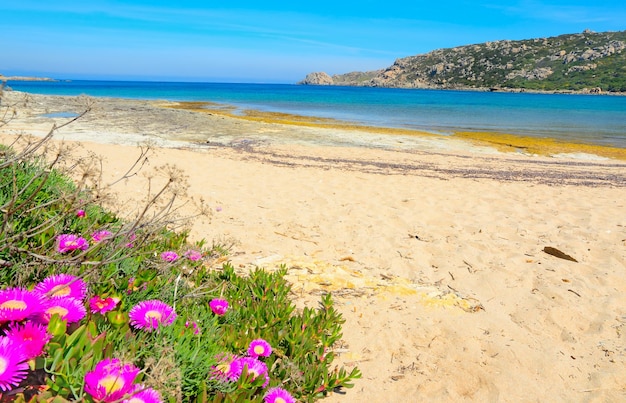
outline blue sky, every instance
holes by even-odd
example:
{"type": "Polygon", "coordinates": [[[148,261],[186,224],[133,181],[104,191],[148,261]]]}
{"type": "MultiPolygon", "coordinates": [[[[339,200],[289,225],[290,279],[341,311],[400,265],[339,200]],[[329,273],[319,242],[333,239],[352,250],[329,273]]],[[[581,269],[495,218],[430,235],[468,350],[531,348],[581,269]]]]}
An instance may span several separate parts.
{"type": "Polygon", "coordinates": [[[0,73],[52,76],[56,78],[123,79],[234,82],[296,82],[310,72],[323,71],[332,74],[378,69],[390,66],[396,58],[425,53],[435,49],[503,39],[525,39],[580,32],[587,28],[596,31],[626,31],[626,0],[518,0],[514,1],[488,0],[368,1],[318,0],[314,2],[286,1],[154,0],[150,1],[92,0],[0,0],[0,73]]]}

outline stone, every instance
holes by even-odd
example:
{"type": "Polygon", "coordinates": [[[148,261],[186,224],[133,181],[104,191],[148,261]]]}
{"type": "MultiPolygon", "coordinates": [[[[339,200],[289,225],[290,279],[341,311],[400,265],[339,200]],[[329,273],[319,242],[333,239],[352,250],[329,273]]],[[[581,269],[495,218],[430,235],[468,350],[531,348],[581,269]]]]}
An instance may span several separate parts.
{"type": "Polygon", "coordinates": [[[298,84],[305,85],[333,85],[333,79],[327,73],[323,72],[314,72],[307,75],[304,80],[298,82],[298,84]]]}

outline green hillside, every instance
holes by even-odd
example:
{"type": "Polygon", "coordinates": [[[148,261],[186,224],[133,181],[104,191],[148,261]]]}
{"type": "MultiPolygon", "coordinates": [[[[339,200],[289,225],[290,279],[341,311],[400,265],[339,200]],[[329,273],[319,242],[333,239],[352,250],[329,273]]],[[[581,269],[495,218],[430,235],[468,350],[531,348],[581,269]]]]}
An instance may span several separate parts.
{"type": "MultiPolygon", "coordinates": [[[[325,85],[345,85],[414,88],[469,89],[562,91],[605,92],[626,92],[626,31],[597,33],[586,31],[578,34],[568,34],[555,37],[514,41],[504,40],[437,50],[425,54],[401,58],[388,68],[371,72],[353,72],[341,75],[325,76],[325,85]]],[[[301,84],[322,84],[305,79],[301,84]]],[[[322,73],[315,73],[317,77],[322,73]]]]}

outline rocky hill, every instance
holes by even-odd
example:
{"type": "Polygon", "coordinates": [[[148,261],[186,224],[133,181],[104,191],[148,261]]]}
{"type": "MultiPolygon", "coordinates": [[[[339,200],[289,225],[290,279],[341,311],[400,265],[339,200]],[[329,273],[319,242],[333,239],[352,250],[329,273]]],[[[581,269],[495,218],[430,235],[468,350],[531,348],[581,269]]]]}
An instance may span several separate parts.
{"type": "Polygon", "coordinates": [[[583,92],[626,92],[626,31],[597,33],[587,30],[582,33],[562,35],[555,37],[513,41],[504,40],[437,50],[424,54],[402,58],[386,69],[366,72],[355,72],[330,76],[324,72],[311,73],[298,84],[361,86],[407,88],[521,90],[564,92],[572,91],[583,92]]]}

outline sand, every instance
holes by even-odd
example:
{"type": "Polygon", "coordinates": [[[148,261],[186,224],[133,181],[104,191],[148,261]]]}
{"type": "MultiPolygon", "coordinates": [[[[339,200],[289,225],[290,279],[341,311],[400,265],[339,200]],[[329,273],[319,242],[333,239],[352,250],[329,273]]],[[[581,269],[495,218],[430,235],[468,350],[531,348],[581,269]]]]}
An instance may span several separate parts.
{"type": "MultiPolygon", "coordinates": [[[[220,115],[162,108],[165,103],[96,99],[93,112],[58,131],[54,140],[82,144],[78,152],[92,151],[103,157],[104,181],[111,181],[125,171],[138,155],[138,145],[149,139],[156,147],[145,170],[168,163],[178,166],[188,177],[188,199],[203,198],[212,211],[211,217],[193,222],[191,238],[233,243],[230,259],[241,271],[258,266],[270,269],[286,263],[298,304],[314,306],[321,292],[331,291],[345,320],[343,342],[337,349],[337,365],[358,366],[364,375],[353,387],[330,395],[324,402],[500,401],[505,402],[625,401],[626,393],[626,163],[582,153],[547,157],[504,152],[454,139],[425,136],[408,136],[251,122],[220,115]],[[577,259],[577,263],[544,253],[544,247],[554,247],[577,259]]],[[[66,111],[76,106],[71,99],[33,96],[10,123],[0,128],[4,141],[20,133],[44,134],[53,124],[68,120],[41,117],[40,113],[66,111]]],[[[138,175],[116,186],[122,200],[139,199],[147,177],[138,175]]],[[[19,100],[18,94],[10,94],[9,102],[19,100]]]]}

